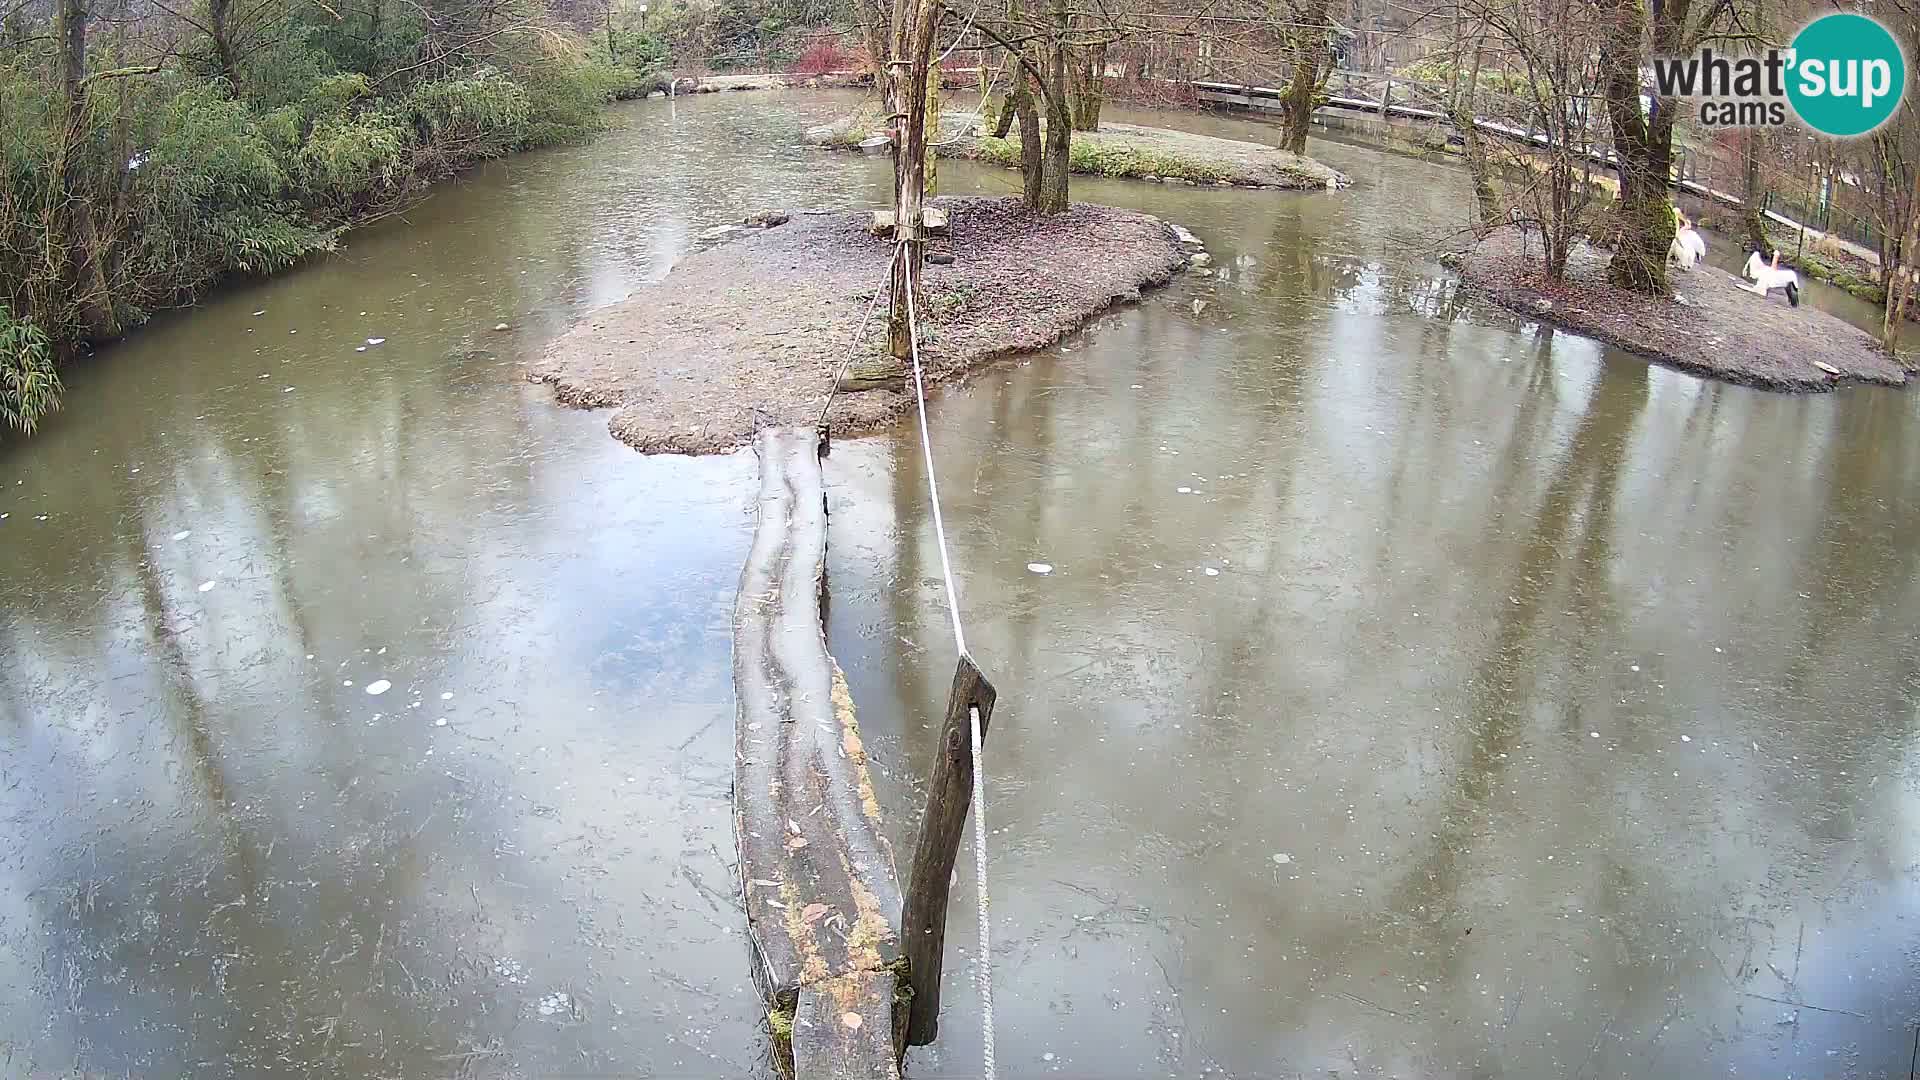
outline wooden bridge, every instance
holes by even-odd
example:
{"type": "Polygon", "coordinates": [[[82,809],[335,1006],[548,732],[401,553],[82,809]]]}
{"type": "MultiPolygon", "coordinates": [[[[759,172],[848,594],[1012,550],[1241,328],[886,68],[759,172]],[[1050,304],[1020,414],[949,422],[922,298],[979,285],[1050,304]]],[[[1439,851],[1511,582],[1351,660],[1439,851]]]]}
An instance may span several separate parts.
{"type": "Polygon", "coordinates": [[[737,700],[734,817],[754,973],[766,1001],[777,1061],[789,1076],[897,1078],[907,1016],[901,978],[900,916],[902,897],[890,844],[885,840],[852,702],[841,671],[827,651],[822,620],[827,522],[819,430],[798,428],[763,430],[756,444],[761,467],[758,523],[736,600],[734,662],[737,700]]]}
{"type": "Polygon", "coordinates": [[[788,427],[762,430],[755,441],[761,468],[758,521],[734,610],[734,659],[737,705],[733,804],[741,883],[756,981],[765,1002],[777,1066],[798,1080],[898,1080],[905,1047],[932,1042],[937,1030],[949,886],[971,803],[976,765],[967,727],[976,713],[982,737],[992,714],[995,692],[962,650],[930,774],[908,888],[903,895],[845,678],[827,650],[823,624],[827,522],[822,461],[827,446],[822,429],[788,427]]]}

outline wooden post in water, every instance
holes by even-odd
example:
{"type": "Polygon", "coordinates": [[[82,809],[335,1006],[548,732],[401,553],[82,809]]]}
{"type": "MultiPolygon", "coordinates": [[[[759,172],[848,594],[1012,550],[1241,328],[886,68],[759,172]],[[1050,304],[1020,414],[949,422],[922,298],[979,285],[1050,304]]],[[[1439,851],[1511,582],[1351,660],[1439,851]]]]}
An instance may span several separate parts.
{"type": "Polygon", "coordinates": [[[927,1045],[936,1037],[949,889],[971,801],[975,765],[972,754],[970,709],[978,708],[983,744],[997,693],[968,656],[962,653],[958,661],[931,770],[927,798],[912,864],[902,917],[903,955],[907,958],[911,995],[906,1044],[927,1045]]]}

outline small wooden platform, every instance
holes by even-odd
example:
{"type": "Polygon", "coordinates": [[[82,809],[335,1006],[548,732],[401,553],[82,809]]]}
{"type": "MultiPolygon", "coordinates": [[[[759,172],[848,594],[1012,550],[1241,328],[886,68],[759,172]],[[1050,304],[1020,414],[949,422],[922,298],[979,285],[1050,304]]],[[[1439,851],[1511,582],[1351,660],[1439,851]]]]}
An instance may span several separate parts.
{"type": "Polygon", "coordinates": [[[735,605],[734,665],[737,699],[734,817],[753,962],[783,1067],[801,1079],[898,1078],[907,1009],[899,983],[901,894],[890,846],[885,839],[852,704],[843,676],[827,651],[822,622],[827,514],[817,430],[781,427],[760,432],[755,443],[761,465],[758,523],[735,605]]]}
{"type": "MultiPolygon", "coordinates": [[[[921,220],[926,236],[947,236],[952,233],[946,209],[929,206],[922,209],[921,220]]],[[[895,212],[891,210],[872,210],[871,215],[870,230],[875,237],[890,238],[895,234],[895,212]]]]}

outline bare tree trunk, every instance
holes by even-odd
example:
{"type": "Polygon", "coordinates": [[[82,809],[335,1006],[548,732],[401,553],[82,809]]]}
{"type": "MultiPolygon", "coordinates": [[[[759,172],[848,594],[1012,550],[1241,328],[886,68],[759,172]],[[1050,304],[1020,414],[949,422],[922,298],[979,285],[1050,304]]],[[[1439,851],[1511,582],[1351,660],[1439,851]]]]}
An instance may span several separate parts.
{"type": "Polygon", "coordinates": [[[1890,354],[1898,349],[1904,307],[1909,293],[1907,270],[1897,263],[1884,267],[1886,280],[1881,343],[1890,354]]]}
{"type": "Polygon", "coordinates": [[[886,62],[891,52],[892,4],[884,0],[864,0],[860,8],[867,71],[873,80],[876,91],[881,95],[887,113],[893,113],[893,87],[886,71],[886,62]]]}
{"type": "MultiPolygon", "coordinates": [[[[1009,106],[1012,114],[1018,117],[1020,129],[1023,207],[1038,212],[1043,205],[1045,182],[1045,163],[1038,106],[1034,95],[1035,83],[1031,75],[1040,65],[1033,63],[1023,44],[1016,49],[1009,46],[1006,56],[1012,81],[1009,106]]],[[[1022,25],[1027,17],[1022,0],[1007,0],[1007,25],[1012,28],[1022,25]]],[[[999,132],[1004,135],[1006,126],[1003,122],[999,132]]]]}
{"type": "MultiPolygon", "coordinates": [[[[119,169],[112,188],[112,194],[100,215],[106,223],[100,231],[115,242],[103,244],[94,261],[102,310],[97,318],[117,332],[121,327],[113,305],[116,284],[124,279],[129,246],[117,241],[133,228],[132,206],[135,174],[130,169],[119,169]]],[[[108,161],[129,162],[136,151],[132,129],[133,99],[131,79],[118,79],[116,89],[116,105],[108,161]]],[[[114,67],[123,67],[129,63],[128,41],[132,0],[116,0],[112,45],[114,67]]]]}
{"type": "Polygon", "coordinates": [[[1045,167],[1040,198],[1036,210],[1048,214],[1064,212],[1069,206],[1070,149],[1073,125],[1069,107],[1067,44],[1070,28],[1068,0],[1051,0],[1051,39],[1048,43],[1048,78],[1044,96],[1047,112],[1045,135],[1045,167]]]}
{"type": "Polygon", "coordinates": [[[1078,51],[1074,71],[1072,119],[1075,131],[1097,131],[1104,102],[1107,44],[1097,43],[1078,51]]]}
{"type": "MultiPolygon", "coordinates": [[[[1022,68],[1021,57],[1013,48],[1003,45],[999,49],[1000,73],[1009,76],[1012,81],[1009,90],[990,103],[993,113],[992,136],[1005,139],[1023,102],[1030,103],[1030,95],[1025,93],[1026,75],[1022,68]]],[[[1018,23],[1022,15],[1021,0],[1007,0],[1007,24],[1012,26],[1018,23]]]]}
{"type": "Polygon", "coordinates": [[[1763,129],[1747,130],[1743,139],[1743,159],[1744,187],[1743,191],[1744,225],[1751,250],[1763,252],[1767,249],[1764,212],[1767,195],[1759,167],[1763,129]]]}
{"type": "Polygon", "coordinates": [[[54,122],[57,126],[54,152],[48,164],[47,183],[51,204],[44,214],[43,267],[40,273],[29,276],[29,288],[37,292],[30,307],[39,310],[44,326],[56,340],[63,339],[77,307],[75,286],[81,261],[79,216],[84,212],[84,202],[72,191],[71,176],[87,130],[85,88],[87,10],[83,0],[56,0],[53,33],[57,49],[57,73],[61,94],[54,122]]]}
{"type": "MultiPolygon", "coordinates": [[[[1675,228],[1670,202],[1670,145],[1647,134],[1616,138],[1616,152],[1621,158],[1619,212],[1621,227],[1609,268],[1612,281],[1633,291],[1659,295],[1667,292],[1666,263],[1675,228]],[[1628,152],[1620,152],[1623,143],[1628,152]]],[[[1638,110],[1637,95],[1632,107],[1638,110]]]]}
{"type": "Polygon", "coordinates": [[[1549,278],[1557,281],[1564,280],[1573,242],[1574,222],[1573,205],[1576,200],[1574,189],[1575,173],[1569,149],[1563,141],[1555,152],[1547,176],[1549,206],[1543,231],[1543,239],[1546,249],[1547,273],[1549,278]]]}
{"type": "Polygon", "coordinates": [[[63,93],[62,105],[70,112],[77,111],[82,102],[86,63],[86,23],[89,15],[83,0],[57,0],[54,34],[58,49],[58,71],[63,93]]]}
{"type": "MultiPolygon", "coordinates": [[[[220,74],[232,85],[237,86],[237,61],[232,41],[231,26],[232,0],[208,0],[208,26],[220,74]]],[[[609,20],[609,38],[611,43],[611,24],[609,20]]]]}
{"type": "Polygon", "coordinates": [[[1042,205],[1045,173],[1045,164],[1040,123],[1029,75],[1023,66],[1016,64],[1012,106],[1018,115],[1020,127],[1023,203],[1029,209],[1038,211],[1042,205]]]}
{"type": "Polygon", "coordinates": [[[1897,350],[1904,320],[1904,309],[1913,290],[1908,263],[1920,242],[1920,170],[1916,170],[1914,187],[1906,204],[1906,224],[1900,250],[1891,260],[1882,259],[1885,282],[1885,310],[1883,322],[1882,344],[1890,353],[1897,350]]]}
{"type": "MultiPolygon", "coordinates": [[[[903,75],[897,64],[909,56],[911,16],[915,0],[885,0],[890,28],[888,35],[889,46],[876,61],[886,66],[880,83],[885,87],[884,94],[886,108],[889,115],[888,126],[897,126],[903,122],[904,96],[901,92],[903,75]]],[[[899,167],[899,159],[896,155],[896,171],[899,167]]]]}
{"type": "Polygon", "coordinates": [[[1087,51],[1083,48],[1071,48],[1068,52],[1068,78],[1069,100],[1068,111],[1075,130],[1084,130],[1081,126],[1081,119],[1084,95],[1090,78],[1087,51]]]}
{"type": "Polygon", "coordinates": [[[922,169],[923,175],[922,191],[925,198],[938,194],[938,169],[937,144],[939,140],[942,103],[943,78],[940,65],[930,62],[926,68],[924,93],[920,108],[922,136],[924,144],[922,169]]]}
{"type": "Polygon", "coordinates": [[[1607,24],[1600,54],[1604,78],[1604,96],[1619,165],[1618,234],[1609,270],[1614,283],[1635,292],[1665,294],[1667,251],[1675,234],[1670,202],[1672,104],[1662,109],[1656,101],[1655,115],[1649,119],[1642,111],[1640,74],[1647,14],[1641,0],[1608,0],[1607,24]]]}
{"type": "Polygon", "coordinates": [[[1012,74],[1016,88],[997,95],[989,105],[989,109],[994,117],[990,134],[996,138],[1005,138],[1009,133],[1016,116],[1017,109],[1016,100],[1023,97],[1018,88],[1023,85],[1026,77],[1016,61],[1013,65],[1012,74]]]}
{"type": "Polygon", "coordinates": [[[1295,32],[1294,66],[1285,102],[1285,126],[1282,147],[1291,152],[1304,155],[1322,70],[1327,58],[1330,9],[1330,0],[1305,0],[1295,32]]]}
{"type": "Polygon", "coordinates": [[[1002,76],[1011,76],[1016,88],[1024,77],[1017,58],[1007,49],[1002,47],[996,50],[998,62],[993,76],[985,81],[982,93],[991,93],[986,105],[985,128],[993,138],[1005,138],[1008,134],[1015,117],[1013,89],[998,91],[992,90],[1002,76]]]}
{"type": "Polygon", "coordinates": [[[1482,64],[1482,54],[1476,38],[1472,62],[1464,83],[1456,82],[1452,102],[1452,123],[1460,134],[1474,196],[1476,219],[1483,228],[1490,228],[1500,221],[1499,198],[1493,180],[1493,167],[1478,125],[1477,110],[1477,86],[1482,64]]]}
{"type": "MultiPolygon", "coordinates": [[[[893,286],[889,325],[889,350],[896,359],[908,358],[911,346],[907,302],[910,266],[917,269],[924,250],[922,218],[929,144],[926,127],[931,59],[941,8],[939,0],[915,0],[915,9],[910,20],[895,19],[901,25],[889,74],[895,80],[899,114],[903,113],[903,133],[896,154],[895,238],[906,243],[906,249],[893,265],[893,286]]],[[[907,5],[904,0],[895,11],[907,5]]]]}

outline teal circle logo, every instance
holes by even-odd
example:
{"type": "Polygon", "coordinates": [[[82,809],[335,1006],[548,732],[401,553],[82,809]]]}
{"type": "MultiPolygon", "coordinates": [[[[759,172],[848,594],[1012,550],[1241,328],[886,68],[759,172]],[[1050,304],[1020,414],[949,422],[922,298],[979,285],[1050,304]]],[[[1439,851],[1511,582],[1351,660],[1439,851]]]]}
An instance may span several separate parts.
{"type": "Polygon", "coordinates": [[[1802,121],[1817,132],[1833,137],[1852,137],[1870,133],[1887,121],[1900,106],[1907,82],[1907,64],[1899,43],[1885,27],[1870,17],[1848,13],[1834,13],[1816,19],[1806,25],[1791,42],[1794,55],[1787,88],[1789,102],[1802,121]]]}

